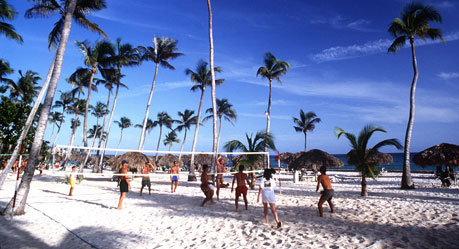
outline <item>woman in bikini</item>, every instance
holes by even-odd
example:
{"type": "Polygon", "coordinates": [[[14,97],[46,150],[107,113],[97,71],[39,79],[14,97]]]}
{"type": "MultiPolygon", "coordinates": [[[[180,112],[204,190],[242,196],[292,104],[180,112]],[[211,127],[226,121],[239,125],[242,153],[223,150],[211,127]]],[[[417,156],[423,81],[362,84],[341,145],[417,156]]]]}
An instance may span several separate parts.
{"type": "MultiPolygon", "coordinates": [[[[131,188],[130,182],[128,176],[126,175],[122,175],[117,179],[119,179],[118,181],[120,188],[120,193],[121,193],[118,206],[118,210],[122,209],[122,203],[127,193],[131,188]]],[[[127,170],[128,162],[125,160],[123,160],[122,163],[122,167],[120,171],[121,174],[127,174],[127,170]]]]}

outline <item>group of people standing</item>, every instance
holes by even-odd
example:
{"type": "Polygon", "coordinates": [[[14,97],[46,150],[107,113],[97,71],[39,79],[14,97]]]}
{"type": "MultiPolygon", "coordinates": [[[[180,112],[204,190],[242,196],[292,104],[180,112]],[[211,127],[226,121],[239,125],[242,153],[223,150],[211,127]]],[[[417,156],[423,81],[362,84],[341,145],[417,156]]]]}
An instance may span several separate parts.
{"type": "MultiPolygon", "coordinates": [[[[277,215],[275,190],[277,185],[275,177],[276,169],[265,169],[258,183],[259,189],[256,202],[260,202],[260,195],[264,210],[264,217],[267,224],[269,224],[269,219],[268,214],[270,209],[275,220],[277,229],[283,225],[277,215]]],[[[202,170],[200,187],[205,196],[205,198],[201,204],[201,207],[210,201],[210,204],[217,204],[213,199],[215,191],[217,196],[217,200],[219,200],[220,188],[229,186],[223,183],[223,176],[225,172],[223,157],[219,156],[217,159],[217,171],[214,179],[209,172],[210,168],[208,165],[203,165],[202,170]]],[[[241,212],[239,208],[239,199],[242,195],[245,205],[245,210],[248,210],[248,199],[247,201],[248,186],[253,187],[249,180],[248,175],[244,173],[244,165],[239,165],[237,174],[234,174],[231,188],[231,192],[234,192],[234,185],[236,182],[235,201],[236,211],[241,212]]],[[[335,212],[332,200],[334,193],[330,179],[326,173],[326,167],[322,166],[320,169],[321,174],[318,178],[316,193],[322,184],[323,189],[318,203],[319,215],[323,217],[323,210],[322,206],[324,202],[328,202],[331,213],[335,212]]],[[[117,209],[122,209],[122,204],[127,192],[131,189],[131,184],[127,172],[128,161],[123,160],[121,164],[122,165],[118,179],[118,184],[120,188],[120,197],[117,209]]],[[[148,186],[149,194],[151,194],[151,182],[148,175],[152,170],[152,164],[146,161],[145,166],[142,170],[142,186],[140,191],[141,196],[144,188],[148,186]]],[[[171,183],[171,193],[176,192],[179,179],[179,169],[175,161],[173,166],[169,172],[171,183]]],[[[69,195],[72,195],[76,177],[75,166],[69,176],[71,187],[69,195]]]]}

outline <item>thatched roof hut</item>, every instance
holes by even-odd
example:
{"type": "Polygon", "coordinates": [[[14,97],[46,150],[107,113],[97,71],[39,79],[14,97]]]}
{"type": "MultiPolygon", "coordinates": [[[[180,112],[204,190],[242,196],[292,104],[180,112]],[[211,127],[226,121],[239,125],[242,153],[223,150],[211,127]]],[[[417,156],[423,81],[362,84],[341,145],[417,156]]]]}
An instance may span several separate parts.
{"type": "Polygon", "coordinates": [[[303,168],[311,168],[314,164],[318,169],[322,166],[331,167],[341,167],[345,164],[341,160],[333,156],[326,152],[316,149],[314,149],[307,152],[301,152],[298,158],[293,161],[290,165],[290,167],[297,170],[303,168]]]}
{"type": "Polygon", "coordinates": [[[184,166],[184,163],[180,160],[178,160],[178,156],[176,156],[171,154],[167,154],[163,156],[158,160],[158,164],[156,164],[160,167],[165,166],[171,167],[174,165],[174,161],[176,161],[178,166],[180,168],[184,166]]]}
{"type": "MultiPolygon", "coordinates": [[[[393,158],[392,155],[384,153],[377,151],[366,150],[366,153],[368,157],[368,161],[369,163],[382,164],[390,164],[393,162],[393,158]]],[[[355,165],[357,164],[353,161],[351,160],[348,160],[348,164],[351,165],[355,165]]]]}
{"type": "Polygon", "coordinates": [[[280,154],[280,161],[283,162],[289,167],[290,164],[301,155],[301,152],[294,153],[286,152],[285,152],[280,154]]]}
{"type": "Polygon", "coordinates": [[[153,164],[154,166],[154,162],[149,158],[145,155],[139,152],[128,152],[124,154],[113,159],[113,163],[110,164],[111,168],[115,170],[119,170],[121,167],[121,162],[124,160],[128,161],[128,170],[130,171],[136,169],[137,169],[137,172],[141,172],[145,165],[145,162],[149,162],[153,164]]]}
{"type": "MultiPolygon", "coordinates": [[[[232,158],[232,160],[233,166],[237,166],[240,162],[245,161],[249,160],[248,159],[247,155],[242,154],[232,158]]],[[[264,161],[262,155],[254,164],[251,165],[255,168],[253,169],[258,169],[263,168],[264,164],[264,161]]]]}
{"type": "Polygon", "coordinates": [[[428,165],[435,165],[439,166],[440,165],[459,166],[459,146],[452,144],[442,143],[429,148],[422,151],[417,154],[413,157],[413,162],[416,164],[424,167],[428,165]]]}

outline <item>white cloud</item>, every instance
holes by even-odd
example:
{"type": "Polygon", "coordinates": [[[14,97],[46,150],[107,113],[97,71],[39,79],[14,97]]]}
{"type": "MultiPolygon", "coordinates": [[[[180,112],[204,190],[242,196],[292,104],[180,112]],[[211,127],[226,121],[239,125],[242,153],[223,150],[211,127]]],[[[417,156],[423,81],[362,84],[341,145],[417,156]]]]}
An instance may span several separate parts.
{"type": "MultiPolygon", "coordinates": [[[[389,47],[393,41],[388,39],[379,39],[379,40],[367,42],[363,44],[355,44],[347,46],[337,46],[322,50],[320,53],[315,54],[311,56],[311,59],[317,62],[321,62],[342,60],[366,56],[377,53],[386,52],[389,47]]],[[[414,41],[416,46],[421,46],[440,43],[443,41],[439,40],[422,40],[418,39],[414,41]]],[[[446,35],[443,37],[445,41],[452,41],[459,40],[459,32],[456,32],[446,35]]]]}
{"type": "Polygon", "coordinates": [[[447,72],[442,72],[437,76],[444,80],[448,80],[452,79],[459,78],[459,73],[452,72],[446,73],[447,72]]]}
{"type": "MultiPolygon", "coordinates": [[[[238,113],[238,116],[248,117],[255,118],[259,118],[266,119],[266,118],[265,114],[260,113],[249,113],[241,112],[243,113],[238,113]]],[[[271,115],[271,119],[287,120],[291,120],[291,117],[286,115],[271,115]]]]}
{"type": "Polygon", "coordinates": [[[375,31],[368,27],[371,23],[371,21],[363,19],[354,20],[350,20],[339,15],[338,15],[328,19],[326,18],[318,18],[310,21],[311,24],[328,24],[332,27],[336,29],[347,29],[366,32],[370,32],[375,31]]]}
{"type": "Polygon", "coordinates": [[[93,16],[106,20],[111,21],[118,23],[128,25],[130,26],[141,27],[156,30],[167,30],[167,28],[163,26],[157,26],[142,22],[134,22],[130,20],[132,19],[127,18],[125,19],[114,17],[108,15],[104,15],[99,13],[94,13],[93,16]]]}
{"type": "MultiPolygon", "coordinates": [[[[295,102],[279,99],[281,100],[272,100],[272,103],[270,103],[274,106],[292,106],[296,104],[297,103],[293,103],[295,102]]],[[[267,101],[256,101],[258,102],[253,102],[250,104],[248,105],[261,106],[267,106],[267,101]]]]}

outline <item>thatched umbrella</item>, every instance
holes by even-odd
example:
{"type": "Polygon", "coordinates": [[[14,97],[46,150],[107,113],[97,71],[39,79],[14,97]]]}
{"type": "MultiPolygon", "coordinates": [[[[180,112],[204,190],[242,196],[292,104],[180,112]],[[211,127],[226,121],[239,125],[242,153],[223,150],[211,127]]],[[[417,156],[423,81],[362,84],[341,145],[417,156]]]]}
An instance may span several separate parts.
{"type": "Polygon", "coordinates": [[[459,166],[459,146],[452,144],[442,143],[429,148],[422,151],[417,154],[413,157],[413,162],[418,165],[425,167],[427,165],[435,165],[439,166],[443,165],[454,166],[459,166]]]}
{"type": "Polygon", "coordinates": [[[150,158],[149,158],[145,155],[139,152],[128,152],[124,154],[115,158],[112,164],[110,165],[112,169],[117,170],[121,169],[121,162],[124,160],[128,161],[128,171],[132,171],[136,169],[138,171],[136,172],[141,172],[145,165],[145,162],[149,162],[153,164],[154,165],[150,158]]]}
{"type": "Polygon", "coordinates": [[[314,164],[318,169],[322,166],[331,167],[340,167],[344,165],[344,163],[339,159],[333,156],[326,152],[316,149],[314,149],[307,152],[303,152],[299,153],[302,154],[290,164],[290,167],[296,170],[303,168],[309,168],[313,166],[314,164]]]}
{"type": "MultiPolygon", "coordinates": [[[[232,158],[232,160],[233,166],[237,166],[241,161],[246,161],[248,160],[247,155],[242,154],[232,158]]],[[[259,159],[252,164],[253,168],[256,169],[263,168],[264,162],[263,157],[259,157],[261,158],[259,159]]]]}
{"type": "Polygon", "coordinates": [[[181,161],[185,164],[189,164],[189,163],[191,159],[191,155],[182,155],[181,157],[181,161]]]}
{"type": "MultiPolygon", "coordinates": [[[[370,163],[379,164],[391,164],[393,161],[393,159],[392,155],[384,153],[377,151],[366,150],[366,154],[370,153],[368,158],[368,162],[370,163]]],[[[348,164],[351,165],[356,165],[356,162],[351,161],[353,160],[348,160],[348,164]]]]}
{"type": "Polygon", "coordinates": [[[301,152],[295,153],[285,152],[280,154],[280,161],[284,162],[287,166],[288,168],[290,164],[301,155],[301,152]]]}
{"type": "Polygon", "coordinates": [[[183,167],[184,165],[182,161],[177,159],[179,158],[178,157],[174,155],[170,154],[167,154],[163,156],[158,160],[158,165],[159,167],[166,166],[172,167],[174,165],[174,161],[176,161],[178,166],[179,167],[183,167]]]}

